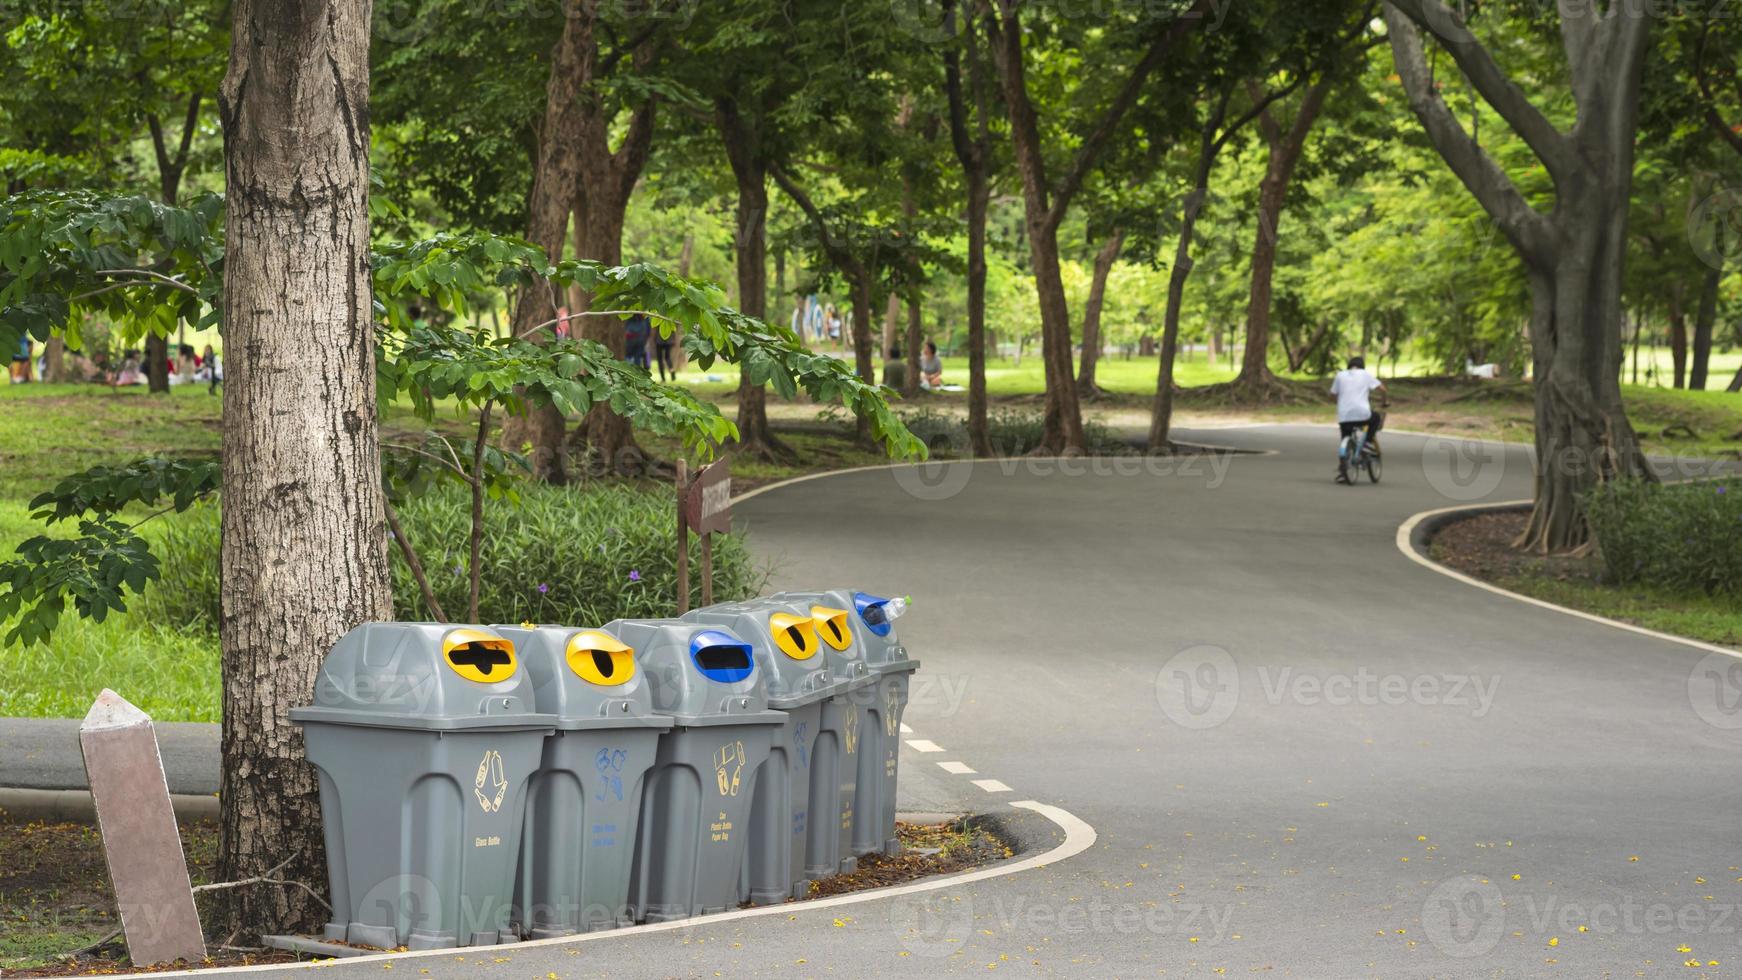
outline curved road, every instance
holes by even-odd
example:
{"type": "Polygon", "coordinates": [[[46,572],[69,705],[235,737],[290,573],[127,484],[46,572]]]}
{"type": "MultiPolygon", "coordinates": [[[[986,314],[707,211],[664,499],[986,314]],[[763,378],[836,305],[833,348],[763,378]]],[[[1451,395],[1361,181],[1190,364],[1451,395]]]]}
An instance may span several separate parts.
{"type": "MultiPolygon", "coordinates": [[[[1412,513],[1464,502],[1529,496],[1529,462],[1522,449],[1390,435],[1384,483],[1347,488],[1329,482],[1334,429],[1278,426],[1196,432],[1198,440],[1279,452],[1199,461],[1017,462],[852,473],[775,489],[740,505],[758,551],[776,561],[775,587],[839,583],[916,598],[900,633],[925,664],[906,721],[940,752],[903,751],[904,808],[1008,811],[1011,799],[1054,803],[1095,827],[1095,847],[1054,865],[957,887],[840,907],[721,922],[580,944],[421,960],[400,966],[436,976],[919,976],[999,970],[1077,976],[1732,976],[1742,973],[1742,750],[1741,680],[1724,657],[1538,608],[1449,579],[1400,555],[1393,534],[1412,513]],[[988,793],[973,779],[1000,779],[1012,792],[988,793]],[[962,762],[974,775],[949,775],[936,761],[962,762]]],[[[379,963],[330,970],[381,975],[379,963]]]]}

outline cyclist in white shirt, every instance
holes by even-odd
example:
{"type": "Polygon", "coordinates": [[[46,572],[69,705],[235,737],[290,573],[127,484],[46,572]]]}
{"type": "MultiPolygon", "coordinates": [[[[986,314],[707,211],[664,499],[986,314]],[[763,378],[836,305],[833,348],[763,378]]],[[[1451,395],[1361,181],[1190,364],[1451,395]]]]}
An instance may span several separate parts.
{"type": "Polygon", "coordinates": [[[1349,359],[1347,368],[1335,375],[1330,391],[1336,396],[1339,428],[1339,480],[1348,481],[1347,464],[1343,442],[1358,429],[1366,427],[1366,439],[1377,455],[1379,448],[1376,438],[1383,416],[1373,411],[1370,401],[1370,393],[1376,390],[1384,396],[1386,386],[1365,368],[1364,358],[1357,355],[1349,359]]]}

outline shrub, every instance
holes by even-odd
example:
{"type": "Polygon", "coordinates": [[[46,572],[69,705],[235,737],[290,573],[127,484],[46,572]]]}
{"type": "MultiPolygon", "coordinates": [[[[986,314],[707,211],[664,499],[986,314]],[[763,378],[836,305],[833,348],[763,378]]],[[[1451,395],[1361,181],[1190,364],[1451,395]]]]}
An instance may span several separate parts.
{"type": "MultiPolygon", "coordinates": [[[[521,488],[519,504],[504,500],[486,501],[481,568],[480,619],[486,623],[536,622],[596,626],[616,618],[669,616],[675,613],[674,501],[668,490],[598,484],[576,489],[528,485],[521,488]]],[[[132,614],[162,625],[216,632],[218,621],[219,507],[201,505],[177,517],[152,522],[151,547],[162,563],[162,575],[130,609],[132,614]]],[[[458,487],[427,494],[403,505],[400,513],[444,611],[456,622],[466,615],[468,581],[464,570],[469,542],[470,497],[458,487]]],[[[748,553],[741,534],[716,535],[713,548],[715,601],[726,601],[756,596],[767,580],[748,553]]],[[[396,546],[390,552],[396,617],[407,622],[432,618],[396,546]]],[[[700,548],[691,541],[691,604],[700,604],[700,548]]]]}
{"type": "MultiPolygon", "coordinates": [[[[487,623],[541,622],[574,625],[599,625],[616,618],[671,616],[675,610],[675,502],[669,488],[594,483],[579,489],[528,485],[521,488],[519,503],[487,501],[481,567],[480,618],[487,623]]],[[[470,497],[456,488],[408,502],[400,513],[444,611],[455,621],[465,616],[467,583],[465,571],[470,521],[470,497]]],[[[755,597],[766,582],[739,534],[717,535],[713,547],[715,602],[755,597]]],[[[394,549],[393,570],[396,615],[406,618],[429,618],[412,577],[394,549]]],[[[700,547],[691,541],[691,605],[700,604],[700,547]]]]}
{"type": "Polygon", "coordinates": [[[1742,484],[1735,481],[1702,481],[1674,484],[1620,481],[1594,490],[1586,499],[1588,518],[1610,578],[1620,584],[1641,583],[1680,591],[1713,594],[1742,594],[1742,484]]]}

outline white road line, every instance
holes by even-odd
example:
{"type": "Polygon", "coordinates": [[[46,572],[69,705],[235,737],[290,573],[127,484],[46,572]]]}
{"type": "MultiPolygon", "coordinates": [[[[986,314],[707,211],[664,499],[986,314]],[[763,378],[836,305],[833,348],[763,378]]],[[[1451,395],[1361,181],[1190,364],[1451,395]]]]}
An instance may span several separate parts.
{"type": "Polygon", "coordinates": [[[1713,653],[1718,653],[1742,659],[1741,651],[1654,630],[1559,605],[1502,588],[1447,567],[1419,553],[1411,544],[1414,529],[1428,518],[1451,512],[1499,509],[1531,503],[1527,500],[1460,505],[1416,513],[1398,527],[1395,540],[1397,548],[1409,559],[1436,572],[1483,590],[1567,615],[1603,625],[1713,653]]]}
{"type": "Polygon", "coordinates": [[[966,775],[976,773],[976,770],[959,761],[941,761],[936,764],[949,773],[956,775],[966,775]]]}
{"type": "Polygon", "coordinates": [[[978,779],[970,781],[979,788],[989,793],[996,793],[1011,792],[1012,788],[997,779],[978,779]]]}
{"type": "Polygon", "coordinates": [[[806,912],[955,887],[1052,865],[1090,849],[1098,840],[1094,828],[1064,809],[1032,800],[1012,801],[1009,806],[1034,811],[1064,830],[1065,840],[1049,850],[1014,861],[948,877],[925,879],[912,883],[799,902],[739,909],[710,915],[583,934],[500,945],[364,955],[341,959],[278,964],[262,964],[224,969],[123,975],[131,980],[156,980],[166,977],[206,976],[294,969],[345,969],[353,964],[430,959],[440,957],[500,956],[531,948],[608,941],[612,939],[707,926],[713,923],[775,915],[793,916],[806,912]]]}
{"type": "Polygon", "coordinates": [[[913,734],[913,730],[907,723],[903,722],[900,725],[900,732],[903,734],[913,734]]]}
{"type": "Polygon", "coordinates": [[[929,740],[921,739],[909,739],[906,744],[915,751],[922,753],[933,753],[945,751],[942,747],[929,740]]]}

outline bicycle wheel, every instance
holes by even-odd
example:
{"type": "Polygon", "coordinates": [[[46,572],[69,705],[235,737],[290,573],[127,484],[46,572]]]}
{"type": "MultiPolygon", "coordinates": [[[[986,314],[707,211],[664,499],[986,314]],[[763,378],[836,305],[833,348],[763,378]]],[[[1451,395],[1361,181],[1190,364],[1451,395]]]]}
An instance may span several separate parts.
{"type": "Polygon", "coordinates": [[[1382,459],[1377,455],[1370,452],[1364,454],[1363,461],[1370,483],[1376,484],[1380,482],[1382,467],[1382,459]]]}

